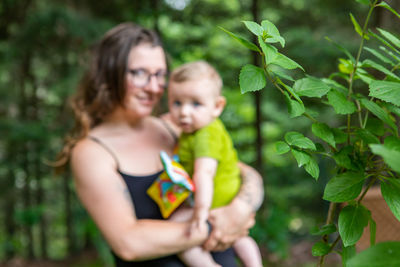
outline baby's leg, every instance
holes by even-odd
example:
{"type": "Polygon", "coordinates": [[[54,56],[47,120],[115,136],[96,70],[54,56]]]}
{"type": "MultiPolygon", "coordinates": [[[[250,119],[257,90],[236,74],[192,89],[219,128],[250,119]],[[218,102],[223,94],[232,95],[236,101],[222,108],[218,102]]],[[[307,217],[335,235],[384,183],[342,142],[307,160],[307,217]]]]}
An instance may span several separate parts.
{"type": "Polygon", "coordinates": [[[186,265],[192,267],[220,267],[220,265],[216,263],[209,252],[200,247],[193,247],[193,248],[183,251],[184,252],[178,254],[178,256],[185,264],[186,265]]]}
{"type": "MultiPolygon", "coordinates": [[[[184,251],[177,256],[188,266],[193,267],[208,267],[208,266],[212,267],[221,266],[214,262],[211,254],[204,250],[200,247],[194,247],[184,251]]],[[[188,221],[192,219],[193,213],[193,209],[185,207],[181,207],[171,215],[170,220],[180,222],[188,221]]]]}
{"type": "Polygon", "coordinates": [[[247,236],[246,236],[239,239],[234,243],[233,247],[236,253],[244,265],[246,267],[262,267],[262,261],[260,252],[258,247],[256,243],[251,237],[247,236]]]}

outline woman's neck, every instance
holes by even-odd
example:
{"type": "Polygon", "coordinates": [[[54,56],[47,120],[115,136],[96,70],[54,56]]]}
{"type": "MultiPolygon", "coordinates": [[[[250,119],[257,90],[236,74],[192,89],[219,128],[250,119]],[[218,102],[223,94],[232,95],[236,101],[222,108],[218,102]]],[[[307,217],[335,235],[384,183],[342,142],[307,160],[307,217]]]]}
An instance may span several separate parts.
{"type": "Polygon", "coordinates": [[[136,114],[127,112],[124,108],[118,108],[105,118],[102,124],[112,126],[118,128],[123,128],[127,127],[132,128],[140,128],[143,126],[143,122],[145,121],[148,116],[143,117],[139,116],[136,114]]]}

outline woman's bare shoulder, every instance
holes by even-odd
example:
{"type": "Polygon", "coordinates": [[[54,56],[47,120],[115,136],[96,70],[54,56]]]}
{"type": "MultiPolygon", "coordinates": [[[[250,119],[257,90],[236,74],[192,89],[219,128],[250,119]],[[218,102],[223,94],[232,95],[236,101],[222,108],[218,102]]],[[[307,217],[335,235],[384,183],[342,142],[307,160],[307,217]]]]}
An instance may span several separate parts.
{"type": "Polygon", "coordinates": [[[115,162],[109,152],[104,149],[101,145],[89,138],[85,138],[77,142],[77,143],[72,150],[71,157],[71,166],[74,173],[79,172],[83,169],[85,169],[85,172],[96,171],[110,169],[116,170],[115,162]]]}
{"type": "Polygon", "coordinates": [[[93,156],[97,157],[102,155],[101,147],[92,140],[88,138],[84,138],[84,139],[79,140],[75,145],[72,150],[71,158],[72,162],[76,159],[82,160],[89,156],[93,156]]]}
{"type": "Polygon", "coordinates": [[[150,117],[149,120],[150,129],[152,130],[152,133],[156,133],[158,136],[158,138],[160,138],[165,142],[169,143],[173,147],[177,140],[177,134],[174,128],[169,124],[171,123],[167,122],[163,119],[156,117],[150,117]]]}
{"type": "Polygon", "coordinates": [[[180,134],[180,130],[172,121],[169,116],[164,116],[164,115],[159,118],[157,117],[152,117],[152,122],[157,129],[159,129],[160,133],[164,135],[167,135],[171,142],[174,144],[177,142],[180,134]]]}

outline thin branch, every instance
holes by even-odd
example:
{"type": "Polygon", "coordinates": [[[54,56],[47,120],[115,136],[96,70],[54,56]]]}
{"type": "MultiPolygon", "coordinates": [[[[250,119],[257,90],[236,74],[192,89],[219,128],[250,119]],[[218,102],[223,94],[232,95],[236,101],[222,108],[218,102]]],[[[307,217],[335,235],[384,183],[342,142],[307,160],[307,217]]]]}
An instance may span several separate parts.
{"type": "Polygon", "coordinates": [[[361,196],[360,197],[357,202],[360,203],[361,203],[362,200],[365,196],[368,191],[371,187],[376,181],[377,177],[373,177],[375,178],[372,178],[368,185],[365,189],[361,196]]]}

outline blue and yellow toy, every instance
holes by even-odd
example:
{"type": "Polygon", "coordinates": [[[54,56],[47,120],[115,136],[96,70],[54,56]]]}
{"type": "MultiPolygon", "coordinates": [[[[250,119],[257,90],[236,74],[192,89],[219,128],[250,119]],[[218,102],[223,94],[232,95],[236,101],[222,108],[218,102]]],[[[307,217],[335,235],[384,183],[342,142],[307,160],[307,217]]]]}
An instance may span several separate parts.
{"type": "Polygon", "coordinates": [[[177,208],[189,197],[191,193],[195,191],[194,185],[190,177],[181,165],[176,161],[171,160],[167,153],[165,151],[161,151],[160,154],[161,160],[164,167],[164,172],[156,179],[152,185],[148,188],[147,193],[158,205],[162,214],[163,218],[168,218],[173,211],[177,208]]]}

